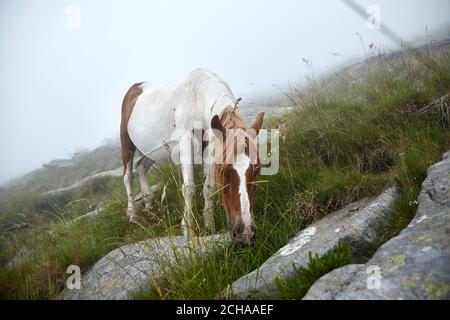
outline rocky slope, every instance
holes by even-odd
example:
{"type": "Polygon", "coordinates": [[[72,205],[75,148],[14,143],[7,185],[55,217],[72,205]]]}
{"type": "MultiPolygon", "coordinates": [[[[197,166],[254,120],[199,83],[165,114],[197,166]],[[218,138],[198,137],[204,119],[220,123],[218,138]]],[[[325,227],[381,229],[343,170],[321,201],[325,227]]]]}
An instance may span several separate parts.
{"type": "Polygon", "coordinates": [[[450,299],[450,151],[444,154],[443,160],[429,168],[427,179],[423,182],[421,192],[418,198],[418,207],[416,215],[409,225],[396,237],[384,244],[366,264],[345,266],[326,275],[316,282],[304,298],[307,299],[450,299]],[[379,283],[370,284],[374,279],[372,270],[379,270],[379,283]]]}
{"type": "MultiPolygon", "coordinates": [[[[416,215],[407,228],[378,249],[371,259],[365,264],[351,264],[337,269],[320,278],[310,289],[303,299],[450,299],[450,151],[444,155],[443,160],[429,168],[428,176],[424,182],[418,200],[418,207],[416,215]]],[[[379,224],[391,214],[394,203],[399,198],[401,191],[396,188],[390,188],[377,197],[370,199],[363,199],[323,218],[302,231],[258,268],[229,285],[221,294],[222,297],[242,299],[255,298],[277,298],[276,277],[288,281],[300,267],[307,267],[311,253],[320,257],[333,250],[342,242],[351,245],[353,259],[361,255],[360,249],[376,242],[379,224]]],[[[148,240],[124,246],[111,252],[100,260],[86,273],[82,277],[82,288],[78,290],[65,290],[60,294],[59,299],[127,299],[152,280],[159,278],[168,270],[168,265],[177,265],[185,258],[192,254],[206,255],[213,250],[219,250],[229,243],[229,238],[221,234],[197,239],[192,245],[183,237],[168,237],[148,240]]]]}
{"type": "Polygon", "coordinates": [[[101,172],[113,171],[121,166],[120,149],[118,144],[101,146],[93,150],[74,153],[70,159],[57,159],[45,164],[40,168],[30,172],[22,177],[14,179],[4,186],[6,192],[22,192],[35,189],[42,191],[47,191],[61,188],[65,188],[77,183],[83,179],[101,172]]]}

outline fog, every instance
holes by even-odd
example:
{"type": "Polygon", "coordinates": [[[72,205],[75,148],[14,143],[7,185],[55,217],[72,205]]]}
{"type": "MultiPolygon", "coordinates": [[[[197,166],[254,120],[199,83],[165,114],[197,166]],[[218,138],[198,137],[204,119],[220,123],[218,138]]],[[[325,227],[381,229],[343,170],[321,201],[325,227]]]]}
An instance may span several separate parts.
{"type": "MultiPolygon", "coordinates": [[[[303,58],[311,62],[315,73],[319,74],[353,58],[362,57],[371,42],[379,50],[395,49],[398,45],[375,29],[368,28],[365,21],[341,1],[257,0],[198,1],[194,0],[162,1],[58,0],[2,0],[0,4],[0,146],[2,156],[0,160],[0,183],[27,172],[54,158],[68,157],[75,151],[100,145],[105,138],[117,136],[119,126],[121,101],[128,87],[135,82],[147,80],[181,80],[193,69],[203,67],[214,71],[227,81],[235,94],[245,99],[264,93],[278,91],[274,85],[282,87],[302,80],[308,70],[303,58]]],[[[374,4],[380,8],[382,24],[388,26],[404,39],[410,40],[447,27],[450,20],[450,0],[399,0],[357,1],[364,8],[374,4]]]]}

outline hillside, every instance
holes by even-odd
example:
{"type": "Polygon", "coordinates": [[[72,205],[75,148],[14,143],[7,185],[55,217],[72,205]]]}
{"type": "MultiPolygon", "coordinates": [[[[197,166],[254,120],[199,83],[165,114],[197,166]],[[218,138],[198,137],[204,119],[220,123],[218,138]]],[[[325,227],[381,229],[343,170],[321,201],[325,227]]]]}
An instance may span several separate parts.
{"type": "MultiPolygon", "coordinates": [[[[399,234],[410,222],[416,214],[418,196],[429,166],[441,160],[443,153],[450,148],[450,122],[447,98],[430,112],[418,112],[434,101],[450,93],[450,43],[445,41],[418,49],[371,57],[366,61],[322,78],[311,77],[308,86],[293,88],[277,101],[287,101],[289,108],[282,113],[276,112],[265,124],[266,128],[281,128],[280,169],[277,175],[260,177],[255,202],[256,223],[258,227],[258,239],[252,247],[236,248],[226,247],[208,254],[190,257],[190,261],[178,262],[164,267],[158,278],[141,285],[146,289],[135,294],[133,298],[156,299],[214,299],[232,283],[258,268],[302,230],[332,213],[364,198],[374,198],[393,186],[402,191],[393,204],[392,214],[381,222],[377,237],[368,248],[360,248],[359,263],[366,263],[381,245],[399,234]]],[[[73,188],[49,194],[48,191],[70,186],[82,179],[97,173],[120,167],[119,147],[99,147],[88,153],[74,155],[71,159],[54,161],[18,180],[0,193],[1,252],[0,257],[0,297],[5,298],[53,298],[64,290],[67,265],[78,265],[85,275],[96,262],[114,249],[125,245],[166,236],[178,236],[183,204],[180,187],[180,172],[171,165],[159,166],[149,174],[150,183],[162,186],[157,201],[150,212],[139,210],[139,224],[129,224],[125,217],[126,199],[121,177],[108,175],[96,176],[73,188]],[[95,214],[78,220],[73,219],[98,208],[95,214]]],[[[327,258],[328,264],[310,277],[301,276],[294,280],[279,284],[277,293],[271,298],[301,298],[317,278],[329,271],[349,263],[344,249],[327,258]]],[[[226,233],[227,228],[221,202],[215,198],[216,229],[226,233]]],[[[195,211],[201,207],[201,177],[199,173],[196,179],[198,184],[195,211]]],[[[243,113],[249,116],[258,108],[242,105],[243,113]]],[[[199,222],[196,233],[207,236],[199,222]]]]}
{"type": "Polygon", "coordinates": [[[105,145],[90,151],[77,152],[69,159],[56,159],[48,163],[44,163],[41,168],[32,171],[21,177],[13,179],[6,184],[3,191],[9,190],[13,192],[34,190],[41,191],[46,191],[67,186],[89,175],[99,172],[114,169],[121,166],[120,155],[120,146],[116,144],[111,145],[105,145]]]}

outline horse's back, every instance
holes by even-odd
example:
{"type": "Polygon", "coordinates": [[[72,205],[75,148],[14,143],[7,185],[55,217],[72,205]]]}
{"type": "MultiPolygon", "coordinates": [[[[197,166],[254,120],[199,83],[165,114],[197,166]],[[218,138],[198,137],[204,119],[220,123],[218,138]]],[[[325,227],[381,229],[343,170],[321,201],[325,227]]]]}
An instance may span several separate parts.
{"type": "Polygon", "coordinates": [[[205,130],[209,129],[212,116],[219,113],[226,107],[234,104],[234,98],[228,85],[217,74],[205,69],[194,69],[181,83],[155,83],[145,82],[140,85],[141,93],[137,98],[132,112],[128,122],[128,132],[131,139],[138,150],[148,157],[156,161],[166,160],[170,154],[166,151],[176,144],[181,135],[187,131],[190,132],[199,125],[205,130]]]}
{"type": "Polygon", "coordinates": [[[165,152],[160,152],[166,144],[170,143],[171,136],[174,128],[174,110],[173,101],[174,93],[179,85],[179,83],[154,83],[146,82],[141,84],[142,92],[136,100],[134,107],[128,122],[128,132],[131,139],[138,150],[143,154],[154,160],[161,161],[167,156],[165,152]]]}
{"type": "Polygon", "coordinates": [[[177,126],[184,127],[188,127],[192,126],[192,121],[201,122],[204,130],[209,129],[212,116],[219,113],[228,106],[234,105],[235,99],[227,83],[215,73],[209,70],[203,68],[199,68],[190,72],[186,78],[177,94],[177,109],[176,118],[177,126]]]}

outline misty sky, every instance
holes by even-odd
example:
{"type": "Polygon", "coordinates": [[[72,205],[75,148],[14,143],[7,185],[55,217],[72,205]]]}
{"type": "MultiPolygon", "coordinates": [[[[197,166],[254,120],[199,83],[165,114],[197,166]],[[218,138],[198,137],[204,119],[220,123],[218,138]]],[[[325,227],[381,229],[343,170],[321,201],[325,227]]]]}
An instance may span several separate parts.
{"type": "MultiPolygon", "coordinates": [[[[229,83],[236,96],[247,97],[274,89],[273,83],[282,86],[302,80],[307,70],[302,58],[310,59],[317,74],[364,53],[361,42],[356,33],[360,34],[365,44],[373,43],[380,48],[395,49],[395,44],[375,30],[367,29],[365,21],[354,13],[342,1],[258,0],[249,1],[237,0],[120,1],[100,0],[1,0],[0,5],[0,144],[2,156],[0,160],[0,182],[38,167],[43,163],[59,157],[68,157],[76,150],[98,146],[104,138],[117,136],[122,98],[129,86],[135,82],[146,80],[182,80],[190,70],[200,67],[205,67],[217,73],[229,83]],[[79,29],[76,23],[76,8],[80,9],[79,29]]],[[[364,7],[374,4],[380,7],[382,21],[404,38],[411,39],[415,36],[424,36],[427,26],[430,33],[448,25],[450,18],[450,0],[395,0],[369,1],[357,0],[364,7]]]]}

